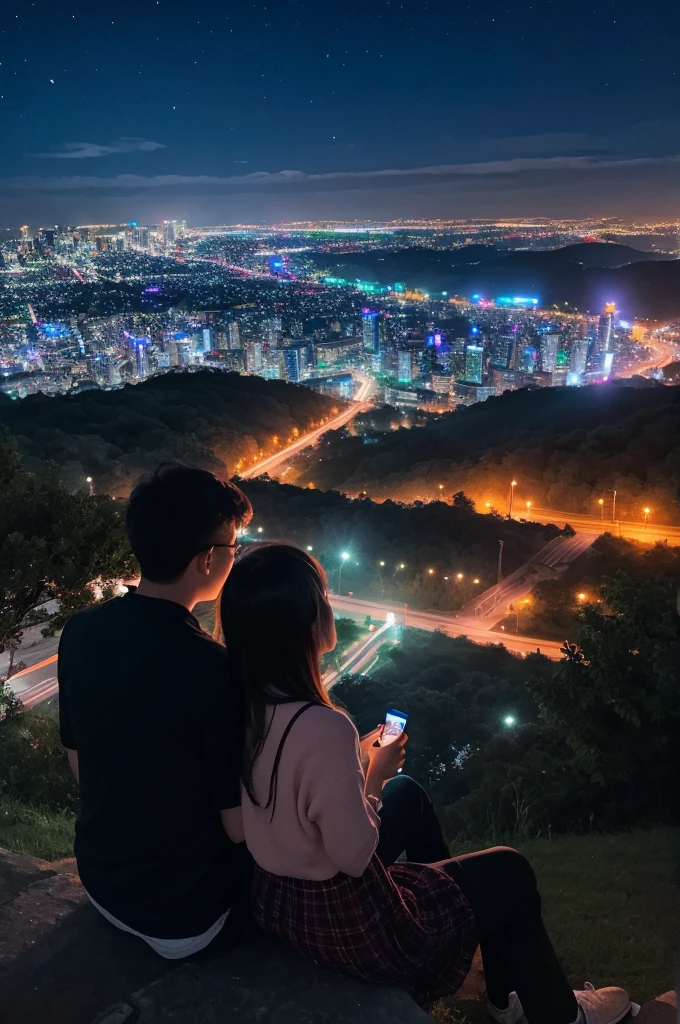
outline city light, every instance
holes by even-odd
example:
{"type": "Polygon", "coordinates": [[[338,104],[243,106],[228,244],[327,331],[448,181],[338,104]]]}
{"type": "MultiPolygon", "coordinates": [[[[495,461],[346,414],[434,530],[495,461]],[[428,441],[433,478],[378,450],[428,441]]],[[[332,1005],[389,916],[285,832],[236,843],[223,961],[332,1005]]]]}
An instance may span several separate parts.
{"type": "Polygon", "coordinates": [[[460,572],[456,574],[456,578],[460,581],[464,578],[464,574],[460,572]]]}
{"type": "Polygon", "coordinates": [[[433,575],[435,570],[431,568],[427,570],[428,572],[428,574],[433,575]]]}
{"type": "Polygon", "coordinates": [[[586,600],[586,596],[587,596],[584,592],[580,592],[577,596],[579,601],[583,602],[586,600]]]}
{"type": "Polygon", "coordinates": [[[473,580],[473,584],[477,585],[480,583],[480,579],[478,578],[474,578],[473,580]]]}
{"type": "Polygon", "coordinates": [[[308,544],[306,550],[309,552],[313,551],[313,546],[308,544]]]}

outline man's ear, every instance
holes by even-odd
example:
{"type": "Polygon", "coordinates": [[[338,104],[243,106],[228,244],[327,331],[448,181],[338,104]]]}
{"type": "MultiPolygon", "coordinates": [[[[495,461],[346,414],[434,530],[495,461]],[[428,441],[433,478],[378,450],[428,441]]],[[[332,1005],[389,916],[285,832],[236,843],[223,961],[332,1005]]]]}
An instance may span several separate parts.
{"type": "Polygon", "coordinates": [[[211,571],[211,566],[213,554],[213,547],[199,553],[195,558],[196,571],[201,575],[209,576],[211,571]]]}

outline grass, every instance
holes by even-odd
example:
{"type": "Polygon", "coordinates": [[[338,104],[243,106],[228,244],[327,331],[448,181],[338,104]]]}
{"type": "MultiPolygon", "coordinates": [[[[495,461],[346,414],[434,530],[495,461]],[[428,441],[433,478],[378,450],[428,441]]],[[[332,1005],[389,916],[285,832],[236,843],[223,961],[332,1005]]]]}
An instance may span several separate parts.
{"type": "MultiPolygon", "coordinates": [[[[671,828],[609,835],[570,836],[509,842],[527,856],[535,868],[543,898],[544,920],[571,984],[578,989],[588,980],[597,986],[612,984],[624,986],[635,1001],[646,1002],[673,987],[680,909],[680,830],[671,828]]],[[[476,1024],[484,1019],[481,1004],[440,1000],[433,1015],[438,1024],[476,1024]]],[[[468,850],[453,849],[454,854],[468,850]]]]}
{"type": "Polygon", "coordinates": [[[73,855],[74,823],[74,816],[66,813],[36,810],[8,797],[0,797],[0,847],[27,854],[48,860],[56,860],[73,855]]]}

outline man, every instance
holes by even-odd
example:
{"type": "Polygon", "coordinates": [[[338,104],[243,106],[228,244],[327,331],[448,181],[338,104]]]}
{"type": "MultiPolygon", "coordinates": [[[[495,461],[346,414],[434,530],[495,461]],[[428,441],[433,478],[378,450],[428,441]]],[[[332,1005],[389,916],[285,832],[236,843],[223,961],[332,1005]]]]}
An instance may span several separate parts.
{"type": "Polygon", "coordinates": [[[137,590],[80,612],[68,621],[61,637],[58,662],[61,738],[80,786],[81,808],[76,825],[75,852],[81,879],[92,903],[111,923],[144,939],[158,954],[175,960],[205,948],[218,933],[237,929],[238,902],[244,891],[245,846],[232,842],[240,816],[240,764],[243,728],[241,697],[229,680],[226,651],[202,631],[192,612],[199,602],[216,600],[231,569],[238,547],[237,532],[253,515],[249,499],[233,484],[220,481],[211,473],[182,466],[165,466],[134,488],[125,519],[130,543],[142,571],[137,590]]]}

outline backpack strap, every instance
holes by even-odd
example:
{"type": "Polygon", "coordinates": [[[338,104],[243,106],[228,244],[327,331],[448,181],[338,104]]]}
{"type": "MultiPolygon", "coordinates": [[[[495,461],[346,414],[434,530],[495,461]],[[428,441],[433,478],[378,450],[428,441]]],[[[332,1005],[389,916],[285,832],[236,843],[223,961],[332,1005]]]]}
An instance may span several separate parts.
{"type": "Polygon", "coordinates": [[[308,702],[296,711],[288,723],[280,740],[275,757],[270,780],[269,793],[265,809],[272,805],[272,811],[270,821],[272,820],[275,812],[279,765],[284,745],[293,726],[299,717],[308,709],[315,706],[313,702],[308,702]]]}

